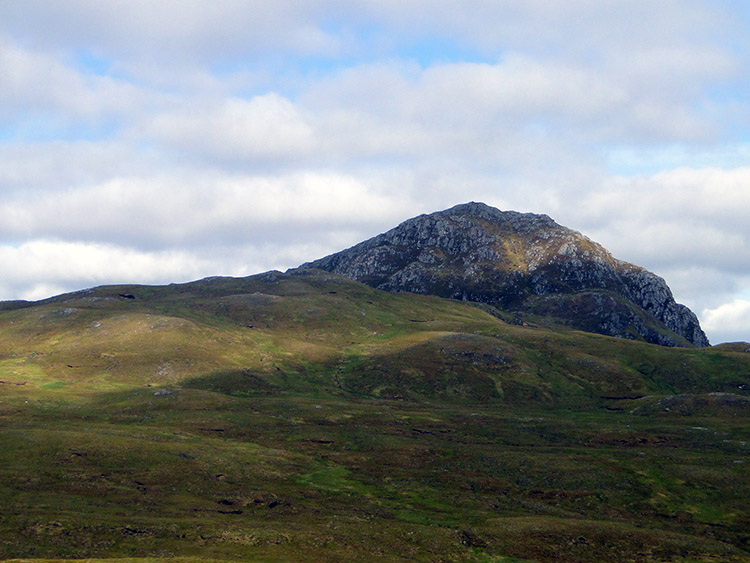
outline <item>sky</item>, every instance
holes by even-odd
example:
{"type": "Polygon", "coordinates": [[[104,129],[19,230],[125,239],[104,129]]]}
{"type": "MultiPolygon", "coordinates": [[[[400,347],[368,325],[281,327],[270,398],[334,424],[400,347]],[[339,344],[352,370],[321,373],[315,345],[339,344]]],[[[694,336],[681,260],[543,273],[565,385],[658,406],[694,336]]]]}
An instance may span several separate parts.
{"type": "Polygon", "coordinates": [[[183,282],[214,275],[240,276],[290,268],[348,247],[415,216],[478,200],[503,210],[542,213],[600,243],[617,257],[662,275],[677,298],[695,312],[712,343],[750,340],[750,5],[744,0],[272,0],[0,0],[0,300],[41,298],[103,284],[183,282]]]}

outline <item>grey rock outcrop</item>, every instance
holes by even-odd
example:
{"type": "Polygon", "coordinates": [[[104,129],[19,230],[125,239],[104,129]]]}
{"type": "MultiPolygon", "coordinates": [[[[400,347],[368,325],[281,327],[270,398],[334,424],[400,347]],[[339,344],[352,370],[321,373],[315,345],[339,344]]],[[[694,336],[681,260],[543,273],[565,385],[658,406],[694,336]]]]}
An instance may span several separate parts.
{"type": "Polygon", "coordinates": [[[386,291],[404,291],[486,303],[504,310],[552,316],[580,330],[634,339],[670,346],[707,346],[708,342],[696,316],[686,307],[677,303],[664,280],[643,268],[615,259],[606,249],[577,232],[559,225],[546,215],[501,211],[481,203],[471,202],[443,211],[413,218],[387,232],[340,252],[301,266],[331,271],[386,291]]]}

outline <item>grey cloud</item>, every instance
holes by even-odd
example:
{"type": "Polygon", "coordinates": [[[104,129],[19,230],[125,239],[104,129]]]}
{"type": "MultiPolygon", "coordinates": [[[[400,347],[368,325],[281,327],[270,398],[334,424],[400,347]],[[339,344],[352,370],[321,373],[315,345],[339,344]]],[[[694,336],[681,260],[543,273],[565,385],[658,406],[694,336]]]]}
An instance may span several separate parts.
{"type": "Polygon", "coordinates": [[[7,143],[0,145],[0,205],[17,197],[30,197],[34,194],[40,195],[105,182],[114,177],[153,174],[160,168],[164,168],[164,161],[155,161],[154,156],[139,150],[138,146],[118,140],[93,141],[76,140],[30,143],[7,143]]]}
{"type": "Polygon", "coordinates": [[[365,0],[343,3],[345,17],[359,24],[375,21],[390,30],[395,29],[402,33],[403,41],[418,41],[420,37],[440,36],[451,38],[460,44],[473,46],[486,55],[495,54],[509,49],[565,59],[587,59],[593,61],[619,53],[645,52],[644,48],[678,44],[691,45],[713,45],[719,32],[726,38],[741,36],[743,25],[735,16],[716,4],[690,0],[664,0],[657,3],[647,0],[573,0],[562,3],[545,0],[500,0],[467,4],[456,0],[420,0],[406,3],[395,0],[365,0]]]}
{"type": "Polygon", "coordinates": [[[207,64],[279,54],[341,56],[364,53],[377,47],[395,49],[406,44],[437,36],[493,54],[509,49],[590,59],[613,52],[623,53],[645,46],[713,44],[716,32],[740,31],[742,25],[716,5],[690,0],[666,0],[656,3],[646,0],[617,0],[606,2],[579,0],[557,3],[544,0],[502,0],[469,4],[452,0],[421,0],[410,2],[379,0],[311,0],[303,3],[292,0],[263,1],[225,0],[219,3],[190,0],[163,0],[156,4],[142,0],[119,3],[104,3],[93,0],[36,0],[27,2],[7,2],[0,4],[2,27],[34,44],[55,50],[61,46],[90,50],[103,57],[156,59],[176,63],[191,61],[207,64]],[[368,34],[356,33],[367,28],[368,34]]]}
{"type": "Polygon", "coordinates": [[[61,3],[54,0],[38,0],[24,3],[7,2],[0,4],[0,18],[5,29],[33,43],[53,50],[60,47],[91,51],[100,57],[132,58],[179,62],[190,60],[205,64],[233,58],[272,53],[277,50],[330,55],[340,48],[339,42],[322,30],[313,17],[320,9],[318,2],[279,2],[227,0],[218,3],[189,0],[163,0],[157,3],[140,0],[113,3],[90,0],[71,0],[61,3]]]}

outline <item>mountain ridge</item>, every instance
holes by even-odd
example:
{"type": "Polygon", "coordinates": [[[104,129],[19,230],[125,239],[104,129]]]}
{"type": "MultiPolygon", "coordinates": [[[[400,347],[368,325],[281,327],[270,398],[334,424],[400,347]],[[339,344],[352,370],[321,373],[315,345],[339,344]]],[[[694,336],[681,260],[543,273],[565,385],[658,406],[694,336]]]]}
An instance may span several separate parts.
{"type": "Polygon", "coordinates": [[[694,312],[675,301],[671,291],[663,279],[644,268],[616,259],[602,246],[578,232],[558,224],[547,215],[502,211],[482,203],[470,202],[441,211],[412,218],[392,229],[347,249],[305,264],[301,268],[316,268],[340,274],[379,289],[411,292],[489,304],[510,312],[550,316],[581,330],[671,346],[707,347],[709,343],[694,312]]]}

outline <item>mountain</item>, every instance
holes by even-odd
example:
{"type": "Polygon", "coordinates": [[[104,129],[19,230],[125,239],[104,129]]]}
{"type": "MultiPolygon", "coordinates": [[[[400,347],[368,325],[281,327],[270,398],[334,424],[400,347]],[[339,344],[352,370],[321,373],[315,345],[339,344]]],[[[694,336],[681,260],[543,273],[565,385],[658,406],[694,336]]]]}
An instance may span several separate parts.
{"type": "Polygon", "coordinates": [[[519,316],[535,315],[554,319],[579,330],[669,346],[706,347],[709,343],[694,313],[674,300],[672,293],[663,279],[643,268],[614,258],[607,250],[580,233],[560,225],[546,215],[499,210],[481,203],[470,202],[442,211],[409,219],[393,229],[338,253],[304,264],[301,268],[316,268],[340,274],[375,288],[395,292],[410,292],[488,304],[519,316]]]}

